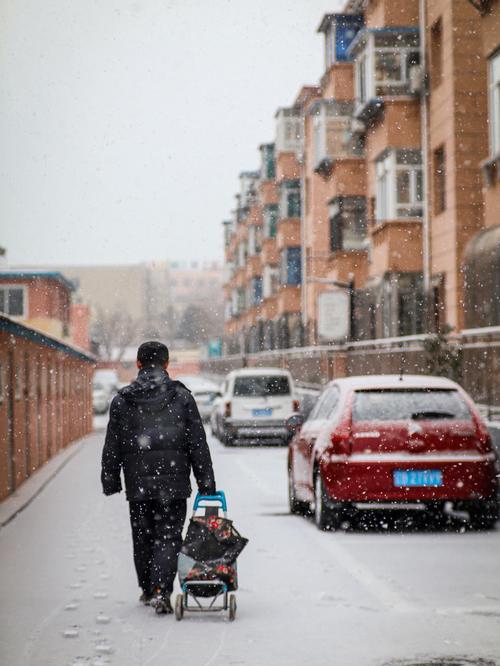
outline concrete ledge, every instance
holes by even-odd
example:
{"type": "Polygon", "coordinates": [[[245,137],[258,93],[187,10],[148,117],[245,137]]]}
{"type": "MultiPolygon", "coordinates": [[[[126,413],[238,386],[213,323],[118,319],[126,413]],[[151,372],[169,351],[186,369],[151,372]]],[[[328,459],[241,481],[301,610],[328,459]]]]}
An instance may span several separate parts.
{"type": "Polygon", "coordinates": [[[5,526],[14,519],[16,515],[22,511],[36,498],[45,487],[59,472],[81,449],[85,442],[93,434],[91,434],[70,444],[45,463],[45,465],[39,469],[16,490],[8,497],[0,503],[0,529],[5,526]]]}

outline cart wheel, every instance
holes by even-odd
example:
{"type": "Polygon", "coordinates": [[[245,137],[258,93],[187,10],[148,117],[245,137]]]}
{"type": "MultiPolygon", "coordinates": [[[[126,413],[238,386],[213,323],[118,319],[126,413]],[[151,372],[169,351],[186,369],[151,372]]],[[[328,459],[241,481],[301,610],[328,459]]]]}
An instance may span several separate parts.
{"type": "Polygon", "coordinates": [[[178,621],[182,620],[184,612],[183,594],[178,594],[176,598],[175,605],[175,616],[177,621],[178,621]]]}
{"type": "Polygon", "coordinates": [[[236,600],[236,596],[232,593],[229,597],[229,621],[234,621],[234,620],[236,616],[237,605],[236,600]]]}

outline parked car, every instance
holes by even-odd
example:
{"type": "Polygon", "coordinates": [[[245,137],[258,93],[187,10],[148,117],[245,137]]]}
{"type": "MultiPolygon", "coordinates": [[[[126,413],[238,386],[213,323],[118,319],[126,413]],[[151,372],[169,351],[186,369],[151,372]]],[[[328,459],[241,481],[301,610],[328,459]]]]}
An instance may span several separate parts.
{"type": "Polygon", "coordinates": [[[420,376],[387,376],[340,378],[328,384],[307,420],[296,414],[287,424],[293,433],[288,452],[289,503],[291,512],[312,511],[317,526],[321,529],[338,526],[358,509],[426,509],[438,514],[443,511],[446,502],[451,502],[455,509],[467,511],[473,528],[492,528],[498,518],[497,477],[498,463],[488,431],[472,400],[458,384],[443,378],[420,376]]]}
{"type": "Polygon", "coordinates": [[[214,432],[227,447],[241,443],[259,443],[263,442],[281,444],[286,444],[290,435],[285,422],[291,414],[299,409],[299,401],[296,394],[292,377],[288,371],[270,367],[268,368],[247,368],[230,372],[223,385],[222,396],[217,402],[211,419],[214,432]]]}
{"type": "Polygon", "coordinates": [[[103,414],[107,412],[109,405],[109,394],[105,387],[98,382],[94,382],[93,385],[92,397],[93,401],[93,410],[95,414],[103,414]]]}
{"type": "Polygon", "coordinates": [[[182,382],[191,391],[196,402],[203,421],[209,421],[214,403],[217,397],[221,395],[219,385],[212,381],[202,376],[192,375],[178,376],[176,379],[182,382]]]}
{"type": "Polygon", "coordinates": [[[104,369],[97,369],[94,373],[93,381],[95,385],[98,385],[107,392],[109,401],[117,391],[120,383],[117,371],[113,369],[104,369]]]}

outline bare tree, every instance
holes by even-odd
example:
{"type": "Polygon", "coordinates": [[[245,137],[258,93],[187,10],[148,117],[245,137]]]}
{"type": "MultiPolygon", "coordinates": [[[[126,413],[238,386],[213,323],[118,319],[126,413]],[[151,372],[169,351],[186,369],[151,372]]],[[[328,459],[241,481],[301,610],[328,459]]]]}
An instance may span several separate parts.
{"type": "Polygon", "coordinates": [[[135,340],[138,331],[139,325],[138,321],[134,320],[129,313],[119,309],[109,311],[102,308],[98,308],[95,322],[93,328],[93,339],[99,346],[101,355],[106,357],[106,359],[120,361],[127,347],[131,345],[135,340]]]}

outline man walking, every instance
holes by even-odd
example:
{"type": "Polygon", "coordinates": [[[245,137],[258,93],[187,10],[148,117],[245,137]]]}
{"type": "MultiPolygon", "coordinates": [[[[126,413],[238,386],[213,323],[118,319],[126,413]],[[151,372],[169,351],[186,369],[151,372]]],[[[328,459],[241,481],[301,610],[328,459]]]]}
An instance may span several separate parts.
{"type": "Polygon", "coordinates": [[[104,494],[111,495],[122,490],[120,472],[123,466],[127,499],[129,504],[135,564],[139,585],[142,589],[141,601],[146,605],[153,604],[158,614],[172,612],[170,600],[177,568],[177,558],[182,544],[182,531],[186,515],[186,499],[191,495],[190,474],[192,468],[200,494],[214,494],[216,489],[212,463],[203,425],[195,402],[189,390],[180,382],[172,381],[167,372],[169,353],[167,347],[160,342],[144,342],[138,349],[137,358],[138,375],[135,381],[119,391],[111,403],[110,416],[102,457],[102,470],[101,477],[104,494]]]}

